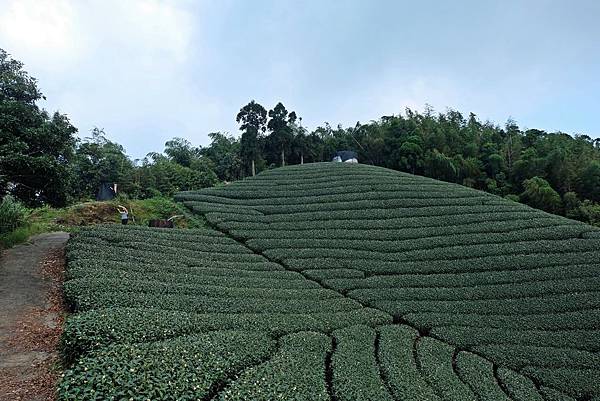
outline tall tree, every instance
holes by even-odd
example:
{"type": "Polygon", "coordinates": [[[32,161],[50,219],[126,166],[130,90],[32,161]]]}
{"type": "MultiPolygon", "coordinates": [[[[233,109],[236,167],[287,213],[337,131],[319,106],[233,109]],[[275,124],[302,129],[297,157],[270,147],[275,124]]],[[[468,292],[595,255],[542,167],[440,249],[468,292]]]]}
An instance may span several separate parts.
{"type": "Polygon", "coordinates": [[[77,147],[72,165],[73,170],[77,178],[73,190],[76,197],[88,199],[94,196],[101,183],[117,183],[119,191],[124,192],[131,196],[136,196],[137,192],[133,187],[133,175],[134,165],[125,152],[124,148],[119,144],[111,141],[106,138],[104,130],[95,127],[91,132],[92,136],[84,139],[77,147]]]}
{"type": "Polygon", "coordinates": [[[253,100],[243,107],[242,107],[236,117],[236,122],[241,124],[239,129],[242,131],[242,135],[240,145],[240,152],[243,163],[247,166],[250,162],[252,177],[256,172],[255,165],[259,152],[258,145],[259,135],[265,132],[266,128],[265,126],[267,119],[267,112],[265,108],[253,100]]]}
{"type": "Polygon", "coordinates": [[[281,158],[281,166],[285,166],[285,154],[289,152],[293,139],[293,125],[297,119],[297,114],[293,111],[288,113],[284,105],[280,101],[268,114],[270,118],[267,126],[271,133],[269,139],[276,149],[279,149],[281,158]]]}
{"type": "Polygon", "coordinates": [[[36,205],[47,203],[56,206],[64,206],[68,201],[73,176],[69,164],[73,156],[76,129],[64,114],[55,113],[51,118],[45,110],[39,108],[35,103],[44,97],[37,86],[37,81],[24,71],[22,63],[11,58],[4,50],[0,49],[0,196],[10,193],[29,205],[36,205]]]}
{"type": "Polygon", "coordinates": [[[181,165],[185,167],[190,167],[192,161],[198,157],[198,150],[193,147],[191,143],[187,139],[175,137],[165,143],[165,148],[164,152],[172,161],[181,165]]]}

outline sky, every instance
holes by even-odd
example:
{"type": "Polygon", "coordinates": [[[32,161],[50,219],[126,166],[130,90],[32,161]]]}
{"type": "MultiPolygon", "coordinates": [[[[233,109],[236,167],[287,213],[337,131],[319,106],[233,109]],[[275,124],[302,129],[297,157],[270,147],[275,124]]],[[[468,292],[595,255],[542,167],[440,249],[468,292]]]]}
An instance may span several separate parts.
{"type": "Polygon", "coordinates": [[[422,111],[427,103],[438,112],[451,108],[503,125],[511,117],[523,128],[534,128],[600,137],[600,1],[561,1],[539,0],[468,1],[340,0],[207,1],[105,0],[0,0],[0,47],[25,64],[25,70],[37,79],[47,100],[39,104],[49,111],[67,114],[83,139],[93,127],[103,128],[110,139],[122,144],[133,158],[141,158],[149,152],[162,150],[167,139],[183,136],[195,145],[208,145],[208,133],[219,131],[239,135],[235,117],[240,108],[254,98],[269,110],[279,101],[302,117],[302,125],[311,130],[327,121],[332,125],[352,126],[404,111],[406,107],[422,111]]]}

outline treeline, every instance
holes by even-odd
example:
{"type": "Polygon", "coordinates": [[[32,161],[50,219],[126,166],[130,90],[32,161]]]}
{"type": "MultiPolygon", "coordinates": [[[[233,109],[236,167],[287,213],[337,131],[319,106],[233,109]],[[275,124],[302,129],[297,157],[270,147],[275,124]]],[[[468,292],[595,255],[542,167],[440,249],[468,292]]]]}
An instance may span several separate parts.
{"type": "Polygon", "coordinates": [[[81,140],[75,136],[77,130],[64,115],[56,113],[51,116],[35,104],[43,97],[35,81],[23,69],[23,65],[0,49],[0,196],[10,194],[30,206],[45,204],[60,206],[84,199],[93,198],[101,183],[117,183],[120,191],[133,198],[145,198],[159,195],[170,196],[181,190],[197,189],[242,178],[272,167],[310,162],[329,161],[337,150],[355,150],[361,162],[422,175],[471,187],[514,199],[544,210],[600,225],[600,140],[583,135],[572,136],[560,132],[550,133],[536,129],[522,130],[511,119],[503,126],[481,121],[472,113],[466,116],[452,109],[438,114],[428,107],[422,114],[408,109],[401,115],[385,116],[375,121],[346,128],[325,124],[310,132],[302,126],[302,119],[279,102],[270,110],[253,101],[242,107],[236,117],[241,133],[239,138],[220,132],[208,134],[212,143],[204,147],[195,147],[185,139],[175,138],[166,143],[163,152],[151,153],[141,160],[132,160],[120,145],[107,139],[102,129],[94,129],[89,137],[81,140]]]}

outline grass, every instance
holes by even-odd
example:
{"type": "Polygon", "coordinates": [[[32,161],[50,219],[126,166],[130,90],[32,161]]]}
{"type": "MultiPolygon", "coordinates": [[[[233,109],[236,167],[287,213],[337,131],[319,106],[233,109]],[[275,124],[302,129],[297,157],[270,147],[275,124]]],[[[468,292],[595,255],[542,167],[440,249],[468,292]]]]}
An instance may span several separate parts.
{"type": "Polygon", "coordinates": [[[27,241],[32,236],[40,233],[57,231],[78,232],[82,227],[100,224],[120,224],[120,216],[116,210],[117,205],[122,205],[128,208],[131,216],[129,224],[147,226],[150,219],[165,219],[175,216],[180,216],[175,219],[176,228],[199,228],[205,225],[202,216],[195,216],[179,203],[167,198],[157,197],[141,200],[90,201],[79,203],[63,208],[43,207],[29,210],[24,224],[10,232],[0,235],[0,249],[6,249],[27,241]]]}

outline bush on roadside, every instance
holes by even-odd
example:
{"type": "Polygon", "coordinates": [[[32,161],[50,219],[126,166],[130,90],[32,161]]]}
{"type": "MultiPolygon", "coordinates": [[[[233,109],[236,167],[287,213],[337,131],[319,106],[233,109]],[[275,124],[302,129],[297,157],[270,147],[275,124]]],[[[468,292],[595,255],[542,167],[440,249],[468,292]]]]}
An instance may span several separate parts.
{"type": "Polygon", "coordinates": [[[11,196],[7,194],[0,203],[0,234],[8,233],[25,224],[27,215],[27,208],[11,196]]]}

